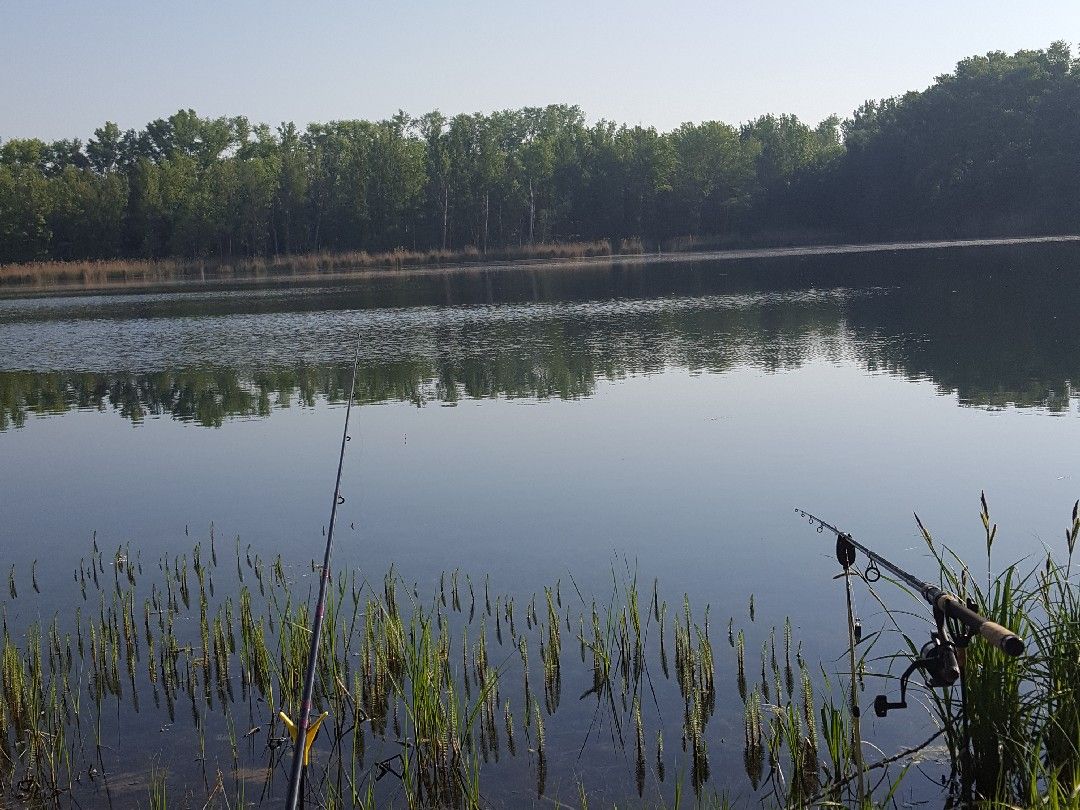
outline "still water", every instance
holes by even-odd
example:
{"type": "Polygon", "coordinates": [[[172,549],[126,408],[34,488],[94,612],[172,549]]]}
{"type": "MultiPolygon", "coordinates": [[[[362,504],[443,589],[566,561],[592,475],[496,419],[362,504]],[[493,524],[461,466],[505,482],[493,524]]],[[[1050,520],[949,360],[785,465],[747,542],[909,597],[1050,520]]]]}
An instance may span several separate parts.
{"type": "MultiPolygon", "coordinates": [[[[322,549],[354,339],[359,332],[358,408],[344,471],[336,565],[379,579],[390,567],[430,591],[442,572],[458,568],[526,597],[559,580],[601,600],[611,593],[613,573],[634,570],[672,604],[709,605],[717,639],[718,707],[710,728],[713,787],[744,798],[750,790],[742,773],[742,703],[734,692],[733,653],[719,638],[729,616],[745,626],[752,593],[759,630],[791,619],[806,658],[838,672],[845,643],[844,602],[830,543],[793,516],[796,505],[827,518],[916,573],[933,574],[911,513],[980,570],[986,567],[977,500],[984,489],[1000,530],[993,552],[999,564],[1056,547],[1080,487],[1080,403],[1070,384],[1080,379],[1080,249],[1064,244],[738,261],[457,271],[376,277],[334,286],[0,300],[0,564],[35,570],[43,594],[5,606],[13,623],[64,611],[72,573],[94,534],[106,550],[130,542],[147,560],[189,547],[209,529],[284,558],[297,572],[322,549]]],[[[572,754],[552,767],[546,796],[570,801],[595,768],[613,799],[634,793],[625,755],[581,749],[590,707],[574,709],[578,684],[569,685],[569,706],[549,721],[549,739],[563,737],[572,754]]],[[[923,714],[865,723],[864,735],[887,753],[924,737],[923,714]]],[[[659,700],[656,711],[675,757],[682,707],[659,700]]],[[[522,801],[529,778],[508,767],[504,800],[522,801]]],[[[904,796],[925,797],[931,779],[917,774],[904,781],[904,796]]],[[[158,722],[152,715],[130,725],[154,747],[158,722]]],[[[863,620],[881,625],[880,610],[862,593],[863,620]]],[[[670,796],[653,778],[647,796],[670,796]]]]}

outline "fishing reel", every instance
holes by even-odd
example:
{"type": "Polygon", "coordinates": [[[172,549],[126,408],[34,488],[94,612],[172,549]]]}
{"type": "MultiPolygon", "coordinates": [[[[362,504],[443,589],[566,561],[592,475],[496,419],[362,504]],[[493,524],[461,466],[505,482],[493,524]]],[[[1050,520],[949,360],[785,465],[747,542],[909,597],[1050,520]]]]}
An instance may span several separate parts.
{"type": "Polygon", "coordinates": [[[942,688],[952,686],[961,676],[961,669],[967,646],[973,636],[972,631],[966,628],[954,637],[948,627],[944,613],[936,609],[934,613],[938,628],[931,634],[931,640],[923,646],[918,657],[914,659],[900,677],[900,702],[890,702],[885,694],[879,694],[874,701],[874,710],[877,717],[885,718],[890,710],[907,708],[906,695],[909,680],[914,671],[921,670],[925,676],[927,686],[931,688],[942,688]]]}

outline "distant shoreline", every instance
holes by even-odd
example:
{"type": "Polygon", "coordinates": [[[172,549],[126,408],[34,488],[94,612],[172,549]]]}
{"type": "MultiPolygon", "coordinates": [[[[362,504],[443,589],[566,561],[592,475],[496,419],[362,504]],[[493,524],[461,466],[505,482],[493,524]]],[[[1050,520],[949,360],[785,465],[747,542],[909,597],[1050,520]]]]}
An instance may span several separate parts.
{"type": "Polygon", "coordinates": [[[529,268],[551,270],[585,266],[745,260],[1017,245],[1080,242],[1078,233],[1041,236],[804,245],[663,252],[605,253],[595,249],[596,244],[547,246],[552,255],[484,258],[480,254],[464,253],[427,263],[377,263],[378,257],[366,257],[369,263],[349,262],[356,254],[326,254],[313,256],[277,257],[276,264],[258,263],[240,267],[203,265],[167,262],[94,262],[50,263],[51,267],[70,268],[58,277],[29,281],[5,280],[3,271],[10,273],[19,265],[0,267],[0,298],[31,298],[88,294],[134,294],[152,292],[198,292],[219,289],[302,286],[385,276],[419,276],[463,272],[493,272],[529,268]],[[83,274],[83,281],[70,280],[83,274]],[[329,269],[317,269],[324,262],[329,269]]]}

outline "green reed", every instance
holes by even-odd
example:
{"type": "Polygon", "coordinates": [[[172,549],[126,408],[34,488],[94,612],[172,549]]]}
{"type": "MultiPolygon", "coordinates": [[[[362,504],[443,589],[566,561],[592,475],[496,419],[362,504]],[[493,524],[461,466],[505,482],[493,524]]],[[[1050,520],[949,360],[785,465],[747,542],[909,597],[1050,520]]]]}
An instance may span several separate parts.
{"type": "Polygon", "coordinates": [[[986,552],[986,586],[949,547],[939,546],[921,520],[915,517],[927,547],[938,565],[943,586],[975,604],[979,613],[1012,629],[1029,642],[1026,655],[1015,659],[976,639],[960,650],[963,677],[956,687],[931,694],[931,704],[945,733],[953,768],[951,786],[960,800],[1024,804],[1037,794],[1069,807],[1080,806],[1080,653],[1080,593],[1072,571],[1072,559],[1080,526],[1080,502],[1075,503],[1065,530],[1065,561],[1060,563],[1049,549],[1041,563],[1026,568],[1015,562],[994,573],[992,550],[998,533],[984,492],[978,504],[986,552]]]}
{"type": "MultiPolygon", "coordinates": [[[[373,584],[348,571],[333,579],[316,682],[315,711],[328,711],[308,781],[312,802],[372,806],[394,795],[409,806],[479,806],[486,770],[503,757],[529,756],[539,795],[546,795],[548,767],[566,738],[556,732],[564,679],[580,674],[563,659],[563,630],[578,633],[582,698],[595,698],[593,722],[611,730],[594,736],[624,750],[642,801],[662,804],[665,774],[687,775],[698,801],[709,804],[710,755],[718,735],[709,730],[718,703],[741,696],[744,712],[743,760],[751,787],[779,806],[850,802],[854,763],[848,702],[834,701],[830,679],[809,672],[789,620],[765,632],[760,604],[751,599],[750,628],[726,627],[736,681],[715,677],[723,661],[712,644],[709,609],[695,611],[685,595],[681,609],[669,612],[656,581],[644,596],[628,566],[624,576],[613,575],[610,599],[579,598],[580,614],[574,623],[559,582],[536,591],[524,605],[525,628],[515,624],[515,599],[460,571],[445,573],[426,602],[392,570],[373,584]],[[667,681],[682,701],[682,744],[664,748],[665,719],[656,696],[667,681]],[[747,645],[760,652],[760,660],[748,661],[747,645]]],[[[138,551],[124,545],[112,556],[113,582],[98,548],[81,561],[71,582],[79,605],[96,591],[98,606],[11,628],[5,614],[0,653],[0,793],[28,803],[48,806],[81,795],[90,765],[100,773],[116,769],[132,754],[117,724],[125,711],[158,711],[190,730],[189,745],[204,773],[205,803],[245,794],[247,781],[263,779],[263,793],[282,783],[287,745],[276,710],[295,711],[307,656],[312,576],[299,573],[278,555],[268,567],[249,547],[220,562],[212,533],[186,553],[163,556],[153,577],[143,575],[138,551]],[[251,776],[250,759],[263,759],[262,776],[251,776]],[[228,586],[217,598],[215,580],[228,586]]],[[[1075,671],[1080,655],[1080,611],[1070,559],[1080,525],[1074,512],[1066,534],[1069,557],[1021,575],[1016,565],[978,585],[959,560],[927,537],[949,587],[974,599],[988,615],[1021,631],[1032,643],[1031,655],[1014,662],[976,641],[966,650],[964,686],[932,698],[955,763],[957,784],[974,796],[1025,804],[1035,795],[1066,805],[1076,797],[1080,707],[1075,671]]],[[[167,801],[163,771],[149,775],[145,794],[156,807],[167,801]]],[[[983,506],[988,549],[998,535],[983,506]]],[[[886,779],[875,798],[883,801],[899,780],[886,779]]],[[[681,775],[667,785],[682,797],[681,775]]],[[[20,608],[39,591],[17,596],[20,608]]]]}

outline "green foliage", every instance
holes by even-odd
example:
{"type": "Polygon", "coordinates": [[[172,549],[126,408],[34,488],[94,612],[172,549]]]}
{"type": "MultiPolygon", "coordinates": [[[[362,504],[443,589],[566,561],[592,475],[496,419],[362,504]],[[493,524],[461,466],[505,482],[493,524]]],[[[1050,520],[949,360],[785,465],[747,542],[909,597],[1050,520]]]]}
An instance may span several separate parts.
{"type": "MultiPolygon", "coordinates": [[[[1072,546],[1068,543],[1077,521],[1075,507],[1066,530],[1068,560],[1063,566],[1048,552],[1043,564],[1023,574],[1018,563],[989,578],[986,589],[950,549],[938,547],[920,521],[919,525],[930,551],[940,565],[943,585],[962,597],[973,599],[980,613],[1026,638],[1029,646],[1025,655],[1015,659],[976,639],[962,651],[963,680],[961,688],[931,694],[956,768],[958,794],[968,803],[972,800],[1017,805],[1076,806],[1080,793],[1080,686],[1076,678],[1080,647],[1080,595],[1071,573],[1072,546]]],[[[996,531],[984,493],[980,499],[980,515],[986,536],[988,568],[991,547],[996,531]]]]}
{"type": "Polygon", "coordinates": [[[189,109],[125,132],[107,121],[89,141],[14,139],[0,145],[0,263],[107,258],[230,258],[313,252],[476,249],[558,241],[645,239],[650,249],[665,240],[776,238],[793,233],[870,237],[951,236],[1072,230],[1080,214],[1080,165],[1073,159],[1080,136],[1080,70],[1066,45],[1057,42],[1044,50],[970,57],[924,91],[866,103],[842,123],[835,115],[811,127],[792,115],[765,115],[738,128],[714,121],[682,125],[671,133],[602,121],[588,126],[581,108],[567,104],[447,117],[436,111],[414,118],[402,112],[387,120],[268,127],[240,117],[202,118],[189,109]]]}
{"type": "Polygon", "coordinates": [[[844,176],[840,185],[850,194],[852,224],[872,231],[926,229],[943,235],[1073,228],[1079,208],[1075,193],[1078,171],[1073,159],[1080,122],[1076,114],[1080,90],[1080,67],[1064,43],[1057,42],[1045,50],[1020,51],[1013,55],[997,52],[960,61],[954,73],[941,76],[927,91],[865,104],[843,125],[847,155],[840,170],[844,176]]]}

